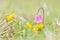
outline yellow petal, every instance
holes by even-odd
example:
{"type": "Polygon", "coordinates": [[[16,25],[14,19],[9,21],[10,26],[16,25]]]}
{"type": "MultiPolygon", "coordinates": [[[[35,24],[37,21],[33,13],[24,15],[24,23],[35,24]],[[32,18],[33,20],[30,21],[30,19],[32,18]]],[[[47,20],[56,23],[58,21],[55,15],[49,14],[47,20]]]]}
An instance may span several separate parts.
{"type": "Polygon", "coordinates": [[[43,24],[41,23],[36,26],[39,28],[43,28],[43,24]]]}
{"type": "Polygon", "coordinates": [[[35,27],[33,30],[34,33],[38,33],[38,28],[35,27]]]}
{"type": "Polygon", "coordinates": [[[15,16],[17,15],[13,13],[9,15],[6,17],[6,20],[9,21],[15,16]]]}
{"type": "Polygon", "coordinates": [[[30,22],[26,22],[26,26],[28,27],[32,27],[32,24],[30,22]]]}

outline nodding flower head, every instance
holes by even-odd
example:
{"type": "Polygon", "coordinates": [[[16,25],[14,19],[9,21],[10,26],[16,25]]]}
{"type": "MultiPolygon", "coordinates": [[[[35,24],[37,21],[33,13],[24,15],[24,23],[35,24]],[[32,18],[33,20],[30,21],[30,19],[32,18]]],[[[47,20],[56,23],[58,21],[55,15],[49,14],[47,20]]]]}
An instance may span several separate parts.
{"type": "Polygon", "coordinates": [[[36,14],[38,15],[35,15],[34,20],[37,24],[38,23],[42,22],[43,18],[44,17],[40,14],[36,14]]]}

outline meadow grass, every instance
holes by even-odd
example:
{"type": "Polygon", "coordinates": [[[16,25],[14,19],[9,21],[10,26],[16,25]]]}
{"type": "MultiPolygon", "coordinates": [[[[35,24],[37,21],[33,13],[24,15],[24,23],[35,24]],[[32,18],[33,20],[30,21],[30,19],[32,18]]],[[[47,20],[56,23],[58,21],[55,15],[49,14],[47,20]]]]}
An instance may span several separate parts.
{"type": "Polygon", "coordinates": [[[2,14],[2,18],[0,18],[0,40],[49,40],[47,39],[52,40],[60,40],[59,36],[60,38],[60,33],[59,35],[60,31],[60,24],[59,26],[56,22],[57,20],[59,24],[59,21],[58,21],[60,18],[60,12],[59,14],[60,10],[59,12],[60,8],[59,10],[60,5],[58,4],[60,4],[60,0],[43,0],[45,1],[41,0],[0,0],[0,7],[1,5],[0,10],[0,14],[2,14]],[[41,8],[43,5],[44,9],[44,25],[43,23],[44,27],[43,28],[38,30],[38,34],[35,34],[33,31],[34,27],[38,24],[34,23],[34,17],[37,13],[38,8],[41,8]],[[17,15],[16,18],[14,18],[8,22],[6,20],[7,15],[11,15],[9,14],[14,13],[17,15]],[[26,22],[30,22],[31,23],[30,26],[32,25],[32,28],[30,28],[26,26],[26,22]],[[20,17],[23,17],[21,21],[20,17]]]}

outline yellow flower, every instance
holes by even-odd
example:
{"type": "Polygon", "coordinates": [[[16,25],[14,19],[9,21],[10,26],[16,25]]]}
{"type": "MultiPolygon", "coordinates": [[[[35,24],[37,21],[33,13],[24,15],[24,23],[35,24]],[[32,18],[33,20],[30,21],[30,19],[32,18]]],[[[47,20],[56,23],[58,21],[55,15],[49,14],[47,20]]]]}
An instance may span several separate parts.
{"type": "Polygon", "coordinates": [[[26,22],[26,26],[28,27],[32,27],[32,24],[30,22],[26,22]]]}
{"type": "Polygon", "coordinates": [[[43,24],[41,23],[39,24],[35,27],[42,28],[43,28],[43,24]]]}
{"type": "Polygon", "coordinates": [[[38,28],[36,26],[33,30],[34,33],[38,33],[38,28]]]}
{"type": "Polygon", "coordinates": [[[6,20],[9,21],[15,16],[17,15],[13,13],[9,15],[6,17],[6,20]]]}
{"type": "Polygon", "coordinates": [[[41,23],[37,25],[36,26],[33,30],[34,33],[38,33],[38,30],[41,28],[43,28],[43,24],[41,23]]]}

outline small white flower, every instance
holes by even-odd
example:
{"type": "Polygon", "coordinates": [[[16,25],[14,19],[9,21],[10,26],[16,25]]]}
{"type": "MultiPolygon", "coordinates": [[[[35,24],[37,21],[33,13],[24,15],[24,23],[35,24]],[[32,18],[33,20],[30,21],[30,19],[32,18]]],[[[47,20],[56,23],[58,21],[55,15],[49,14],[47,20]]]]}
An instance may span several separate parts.
{"type": "Polygon", "coordinates": [[[26,22],[26,19],[24,18],[19,16],[19,18],[21,21],[26,22]]]}
{"type": "Polygon", "coordinates": [[[2,16],[0,13],[0,18],[1,20],[2,16]]]}
{"type": "Polygon", "coordinates": [[[46,40],[53,40],[52,32],[50,32],[50,30],[46,28],[46,30],[44,31],[46,38],[46,40]]]}
{"type": "Polygon", "coordinates": [[[50,12],[48,10],[47,12],[47,16],[50,16],[50,12]]]}
{"type": "Polygon", "coordinates": [[[56,23],[59,27],[60,25],[60,20],[58,19],[56,19],[56,23]]]}
{"type": "Polygon", "coordinates": [[[43,8],[47,8],[47,7],[46,3],[44,3],[42,4],[43,8]]]}

